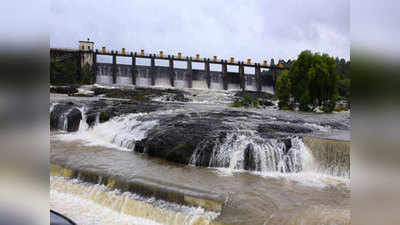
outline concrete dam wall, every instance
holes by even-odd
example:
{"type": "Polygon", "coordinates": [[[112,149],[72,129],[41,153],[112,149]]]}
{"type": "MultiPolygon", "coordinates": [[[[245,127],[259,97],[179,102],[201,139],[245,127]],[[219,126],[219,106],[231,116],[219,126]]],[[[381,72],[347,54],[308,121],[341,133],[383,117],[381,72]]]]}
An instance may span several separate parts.
{"type": "Polygon", "coordinates": [[[103,84],[134,85],[144,87],[157,86],[183,88],[207,89],[220,90],[239,90],[260,91],[274,93],[273,83],[265,77],[261,76],[258,81],[255,74],[243,74],[243,78],[240,73],[223,71],[223,72],[204,70],[173,68],[162,66],[152,66],[116,64],[106,63],[96,63],[96,83],[103,84]]]}

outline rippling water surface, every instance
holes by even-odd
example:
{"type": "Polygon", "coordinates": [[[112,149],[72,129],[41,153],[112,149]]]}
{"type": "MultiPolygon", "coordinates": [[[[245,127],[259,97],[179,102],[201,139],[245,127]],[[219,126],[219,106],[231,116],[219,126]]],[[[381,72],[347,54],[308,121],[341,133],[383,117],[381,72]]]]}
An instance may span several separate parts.
{"type": "MultiPolygon", "coordinates": [[[[170,114],[181,113],[220,111],[226,110],[228,106],[212,103],[204,104],[205,97],[196,94],[198,102],[186,104],[180,108],[143,114],[129,114],[92,127],[81,126],[77,133],[51,132],[51,163],[78,170],[118,177],[126,181],[141,179],[183,190],[201,190],[212,195],[217,194],[226,199],[222,211],[210,219],[225,224],[350,224],[350,176],[340,176],[315,170],[313,166],[313,157],[299,138],[292,137],[293,154],[290,160],[291,170],[275,161],[286,160],[281,154],[283,145],[273,140],[265,141],[253,132],[258,124],[267,117],[271,120],[288,121],[301,121],[302,126],[313,128],[313,136],[346,140],[350,139],[349,130],[342,130],[329,126],[329,122],[338,122],[350,126],[349,114],[322,115],[282,112],[271,108],[262,110],[246,110],[250,117],[240,118],[226,118],[226,123],[235,124],[239,133],[230,142],[222,143],[210,162],[209,167],[200,167],[172,163],[162,159],[154,158],[133,151],[136,141],[146,137],[146,132],[158,124],[157,118],[170,114]],[[258,149],[259,154],[260,168],[255,171],[246,171],[243,165],[243,151],[250,142],[258,149]],[[302,161],[297,162],[294,157],[301,157],[302,161]]],[[[163,224],[162,219],[157,222],[156,216],[146,218],[133,216],[103,205],[70,193],[65,189],[57,190],[56,185],[60,178],[52,177],[51,207],[58,209],[83,224],[163,224]]],[[[203,224],[191,217],[186,216],[182,224],[203,224]]],[[[53,98],[53,103],[62,98],[53,98]]],[[[191,161],[196,162],[195,153],[191,161]]],[[[224,95],[218,101],[228,98],[224,95]]],[[[62,180],[67,183],[72,181],[62,180]]]]}

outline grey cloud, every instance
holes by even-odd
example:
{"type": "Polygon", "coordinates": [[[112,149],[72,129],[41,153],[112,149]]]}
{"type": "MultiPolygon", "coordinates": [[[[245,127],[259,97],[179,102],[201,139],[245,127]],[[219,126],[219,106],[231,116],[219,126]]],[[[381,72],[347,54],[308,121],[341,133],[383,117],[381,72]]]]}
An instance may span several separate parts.
{"type": "Polygon", "coordinates": [[[167,54],[176,54],[179,50],[185,55],[194,56],[197,52],[203,57],[211,57],[215,55],[226,58],[231,56],[243,60],[250,58],[256,61],[268,60],[272,57],[287,59],[296,57],[301,50],[308,49],[320,52],[326,52],[334,56],[349,58],[350,47],[349,28],[349,2],[344,0],[334,1],[322,1],[318,0],[302,1],[291,0],[279,1],[241,1],[237,0],[223,1],[188,1],[162,0],[142,1],[138,0],[122,1],[102,1],[52,0],[51,12],[50,42],[53,47],[76,47],[78,41],[90,37],[95,43],[97,48],[104,46],[114,49],[120,49],[124,47],[131,51],[140,51],[140,49],[155,53],[162,49],[167,54]]]}

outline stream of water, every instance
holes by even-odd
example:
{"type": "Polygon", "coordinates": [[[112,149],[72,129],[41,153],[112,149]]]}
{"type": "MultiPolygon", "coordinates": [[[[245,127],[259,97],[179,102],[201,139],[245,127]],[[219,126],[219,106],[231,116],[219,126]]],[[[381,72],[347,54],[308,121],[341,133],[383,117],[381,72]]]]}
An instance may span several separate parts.
{"type": "MultiPolygon", "coordinates": [[[[189,165],[183,165],[135,152],[136,143],[147,137],[149,131],[159,125],[161,117],[182,113],[188,114],[203,111],[222,111],[227,106],[195,102],[178,109],[156,111],[148,113],[138,113],[122,115],[100,124],[98,114],[94,126],[90,127],[85,123],[80,123],[77,132],[67,133],[65,127],[51,133],[51,163],[76,171],[85,171],[105,177],[116,177],[125,182],[139,182],[149,183],[158,190],[167,187],[177,193],[184,193],[185,197],[200,193],[206,199],[218,196],[224,200],[222,210],[210,210],[202,207],[192,206],[144,197],[137,193],[120,191],[100,182],[94,183],[84,182],[77,177],[64,177],[53,174],[50,181],[51,189],[51,207],[63,212],[81,224],[211,224],[215,223],[228,224],[350,224],[350,171],[343,172],[343,168],[337,169],[321,170],[317,159],[303,141],[301,137],[294,135],[286,143],[278,138],[266,138],[260,135],[255,128],[262,118],[257,114],[264,113],[273,121],[280,115],[278,110],[246,110],[250,113],[256,112],[252,118],[244,118],[226,119],[226,124],[234,124],[235,129],[227,133],[226,137],[215,144],[207,167],[199,167],[195,166],[199,159],[202,146],[197,146],[190,159],[189,165]]],[[[302,127],[314,128],[316,137],[330,132],[331,137],[346,137],[347,134],[317,123],[331,118],[323,115],[316,119],[309,115],[296,115],[303,120],[302,127]]],[[[83,106],[78,109],[82,112],[82,121],[86,121],[85,113],[87,109],[83,106]]]]}

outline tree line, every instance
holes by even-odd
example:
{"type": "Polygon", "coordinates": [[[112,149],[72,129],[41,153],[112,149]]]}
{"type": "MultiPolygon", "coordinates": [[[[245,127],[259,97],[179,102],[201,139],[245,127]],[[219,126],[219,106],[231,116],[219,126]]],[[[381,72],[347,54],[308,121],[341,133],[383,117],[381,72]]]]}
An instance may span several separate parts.
{"type": "Polygon", "coordinates": [[[279,100],[278,105],[280,109],[293,109],[297,107],[301,111],[312,111],[317,107],[326,112],[332,112],[335,108],[336,104],[338,100],[344,100],[349,101],[350,93],[350,61],[331,57],[327,54],[312,53],[311,51],[307,50],[300,53],[297,60],[291,62],[290,69],[281,72],[277,80],[275,87],[276,93],[279,100]]]}
{"type": "Polygon", "coordinates": [[[74,85],[89,84],[93,84],[94,80],[94,74],[89,64],[85,64],[81,70],[80,70],[75,58],[68,58],[61,61],[57,61],[56,59],[52,58],[50,60],[50,85],[74,85]]]}

